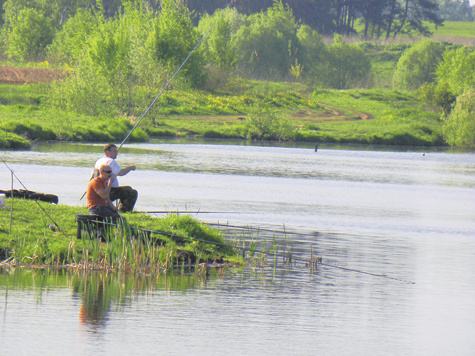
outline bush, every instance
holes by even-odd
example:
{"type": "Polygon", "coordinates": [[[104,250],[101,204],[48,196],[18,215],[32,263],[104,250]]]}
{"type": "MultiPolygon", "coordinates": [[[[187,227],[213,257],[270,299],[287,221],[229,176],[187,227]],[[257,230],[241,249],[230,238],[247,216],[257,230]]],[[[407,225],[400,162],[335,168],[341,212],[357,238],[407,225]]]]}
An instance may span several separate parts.
{"type": "Polygon", "coordinates": [[[11,18],[8,28],[6,30],[6,53],[10,59],[14,58],[20,61],[30,58],[37,60],[39,56],[43,54],[46,47],[52,42],[54,32],[50,19],[45,17],[43,13],[37,10],[30,8],[25,8],[19,11],[18,15],[11,18]]]}
{"type": "Polygon", "coordinates": [[[444,120],[443,131],[444,129],[444,136],[446,140],[451,146],[466,147],[475,147],[475,89],[469,89],[459,96],[453,109],[449,115],[444,120]]]}
{"type": "Polygon", "coordinates": [[[434,81],[436,77],[436,70],[439,63],[442,59],[443,47],[438,43],[431,40],[429,40],[416,44],[404,52],[398,62],[396,70],[393,77],[393,84],[395,88],[406,90],[413,90],[417,89],[426,83],[430,83],[434,81]]]}
{"type": "Polygon", "coordinates": [[[335,43],[327,48],[324,56],[322,65],[319,66],[316,75],[316,79],[326,87],[337,89],[346,89],[359,84],[367,80],[371,70],[371,63],[361,48],[356,45],[350,45],[344,42],[341,36],[337,34],[335,36],[335,43]]]}
{"type": "Polygon", "coordinates": [[[293,131],[290,122],[284,119],[282,115],[271,109],[270,107],[263,104],[255,104],[251,109],[251,110],[246,121],[246,136],[248,139],[271,140],[288,140],[292,135],[293,131]]]}
{"type": "Polygon", "coordinates": [[[0,135],[0,148],[5,149],[29,149],[31,146],[30,142],[26,139],[16,134],[8,133],[4,134],[6,135],[0,135]]]}

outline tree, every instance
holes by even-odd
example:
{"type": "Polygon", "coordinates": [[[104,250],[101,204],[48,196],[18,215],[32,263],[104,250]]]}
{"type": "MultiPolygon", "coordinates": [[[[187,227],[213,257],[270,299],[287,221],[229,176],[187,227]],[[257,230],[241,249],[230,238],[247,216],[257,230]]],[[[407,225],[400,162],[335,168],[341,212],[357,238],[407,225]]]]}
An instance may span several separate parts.
{"type": "Polygon", "coordinates": [[[452,146],[465,147],[475,147],[475,89],[467,89],[457,99],[455,106],[449,115],[444,120],[443,128],[446,141],[452,146]]]}
{"type": "Polygon", "coordinates": [[[439,14],[444,20],[449,21],[474,21],[474,14],[470,5],[469,0],[439,0],[439,14]]]}
{"type": "Polygon", "coordinates": [[[229,70],[234,69],[237,61],[237,53],[232,39],[235,34],[234,27],[236,22],[240,21],[240,16],[236,10],[226,9],[228,10],[218,10],[211,16],[205,14],[200,20],[198,29],[203,34],[207,33],[212,28],[205,40],[205,47],[206,45],[205,56],[208,63],[215,65],[218,69],[225,70],[229,70]]]}
{"type": "MultiPolygon", "coordinates": [[[[154,20],[154,27],[149,40],[154,49],[154,53],[156,60],[162,63],[172,73],[176,70],[181,63],[185,60],[198,41],[200,37],[199,33],[193,25],[190,12],[182,0],[162,0],[162,9],[158,18],[154,20]]],[[[190,58],[182,69],[180,74],[189,79],[192,86],[197,87],[203,85],[206,78],[203,71],[204,61],[202,53],[202,48],[199,48],[190,58]]]]}
{"type": "Polygon", "coordinates": [[[371,62],[360,47],[356,45],[352,45],[345,43],[340,35],[335,34],[334,39],[334,44],[328,47],[324,56],[322,65],[319,69],[317,75],[317,80],[321,82],[324,86],[337,89],[347,89],[354,85],[359,84],[367,78],[371,70],[371,62]]]}
{"type": "Polygon", "coordinates": [[[150,91],[156,92],[157,88],[153,85],[157,82],[157,77],[163,73],[158,63],[152,59],[152,47],[148,45],[146,39],[151,32],[153,13],[148,11],[142,2],[125,2],[122,13],[113,19],[106,19],[101,14],[94,18],[89,18],[89,12],[79,12],[64,25],[67,29],[71,28],[70,35],[62,37],[64,41],[58,48],[63,50],[63,54],[69,51],[74,71],[69,77],[66,83],[57,85],[53,97],[53,103],[59,106],[67,106],[72,109],[92,115],[103,114],[118,114],[133,115],[137,109],[142,110],[145,104],[150,102],[150,91]],[[93,25],[91,29],[83,20],[90,20],[93,25]],[[75,47],[80,43],[80,48],[75,47]],[[144,89],[139,84],[145,85],[144,89]]]}
{"type": "Polygon", "coordinates": [[[447,49],[443,55],[443,59],[436,71],[438,83],[443,82],[447,83],[451,91],[456,95],[460,95],[464,90],[475,87],[475,51],[462,47],[461,47],[456,50],[451,49],[447,49]]]}
{"type": "Polygon", "coordinates": [[[396,88],[406,90],[413,90],[417,89],[425,83],[432,83],[436,77],[436,70],[441,60],[442,60],[443,48],[439,43],[431,40],[427,40],[416,44],[404,51],[397,64],[396,70],[393,77],[393,84],[396,88]]]}
{"type": "Polygon", "coordinates": [[[291,67],[295,60],[300,55],[297,34],[297,25],[291,10],[288,6],[284,6],[281,1],[274,1],[274,5],[266,11],[248,17],[246,24],[240,27],[234,38],[240,61],[240,69],[261,78],[281,78],[287,76],[291,67]]]}
{"type": "Polygon", "coordinates": [[[394,37],[401,33],[409,33],[412,31],[425,35],[429,35],[430,31],[423,21],[427,21],[431,22],[437,26],[443,26],[443,19],[440,18],[437,13],[438,7],[436,0],[404,0],[399,5],[396,0],[392,0],[391,10],[392,19],[390,19],[388,24],[386,38],[389,38],[392,31],[394,37]]]}
{"type": "Polygon", "coordinates": [[[307,25],[301,25],[297,32],[297,36],[300,46],[300,56],[303,67],[303,72],[309,77],[316,78],[318,70],[321,66],[320,63],[324,62],[324,58],[326,51],[326,47],[323,41],[323,37],[316,31],[312,29],[307,25]]]}
{"type": "Polygon", "coordinates": [[[62,30],[57,32],[52,44],[49,47],[47,51],[49,56],[56,60],[63,61],[68,61],[78,59],[81,52],[87,39],[100,25],[103,21],[102,15],[93,13],[89,10],[83,9],[79,9],[77,13],[66,21],[62,27],[62,30]]]}
{"type": "Polygon", "coordinates": [[[51,43],[53,36],[51,21],[45,17],[43,13],[37,10],[29,8],[25,8],[20,10],[17,16],[10,18],[9,25],[5,33],[6,49],[6,53],[10,59],[14,58],[20,61],[30,58],[37,60],[39,56],[43,54],[46,47],[51,43]]]}
{"type": "Polygon", "coordinates": [[[370,0],[366,1],[362,1],[360,4],[359,11],[361,14],[364,25],[363,35],[365,39],[370,38],[379,37],[383,28],[385,25],[385,16],[383,15],[389,5],[389,0],[370,0]]]}

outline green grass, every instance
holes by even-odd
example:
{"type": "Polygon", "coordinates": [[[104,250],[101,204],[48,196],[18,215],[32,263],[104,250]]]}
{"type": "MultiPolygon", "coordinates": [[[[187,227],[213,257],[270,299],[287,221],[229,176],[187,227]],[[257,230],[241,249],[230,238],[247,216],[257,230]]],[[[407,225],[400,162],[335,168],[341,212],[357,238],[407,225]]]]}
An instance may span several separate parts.
{"type": "Polygon", "coordinates": [[[436,29],[433,24],[428,24],[429,28],[433,33],[432,37],[454,37],[475,38],[475,22],[450,21],[445,21],[444,26],[440,26],[436,29]]]}
{"type": "Polygon", "coordinates": [[[163,218],[155,218],[142,214],[123,214],[130,226],[154,231],[149,239],[142,234],[136,239],[130,239],[128,232],[118,228],[113,228],[109,231],[107,243],[102,243],[97,239],[91,239],[84,233],[81,240],[76,238],[77,227],[74,216],[78,213],[87,214],[87,209],[39,202],[44,211],[33,201],[14,198],[12,215],[10,215],[11,199],[6,199],[6,208],[0,211],[0,256],[12,263],[30,265],[67,265],[91,267],[116,271],[150,271],[169,270],[180,260],[196,262],[222,258],[235,262],[239,261],[233,249],[227,246],[220,232],[188,216],[169,215],[163,218]],[[53,230],[53,220],[57,225],[53,230]],[[170,233],[177,237],[169,237],[170,233]]]}
{"type": "Polygon", "coordinates": [[[389,90],[359,90],[355,89],[342,92],[325,90],[317,91],[312,95],[313,100],[325,102],[347,110],[363,111],[374,116],[370,119],[357,121],[325,122],[308,126],[307,128],[314,131],[315,138],[319,141],[334,140],[341,143],[361,143],[418,146],[436,146],[443,145],[441,122],[439,121],[440,114],[424,110],[424,108],[412,94],[389,90]]]}
{"type": "MultiPolygon", "coordinates": [[[[262,136],[267,138],[283,137],[287,140],[313,142],[407,145],[428,146],[445,144],[441,138],[441,123],[438,118],[440,114],[425,110],[414,95],[401,93],[387,89],[375,89],[339,91],[321,90],[312,94],[311,88],[299,83],[256,81],[238,79],[231,79],[218,91],[191,90],[185,91],[166,91],[131,136],[129,140],[144,142],[150,138],[192,136],[214,138],[246,139],[254,129],[246,119],[253,107],[264,107],[279,114],[286,122],[284,136],[267,133],[262,136]],[[367,114],[372,120],[356,120],[342,122],[342,118],[348,119],[362,117],[367,114]],[[300,117],[302,112],[312,112],[305,118],[300,117]],[[340,111],[339,115],[332,115],[331,111],[340,111]]],[[[58,140],[82,142],[121,142],[136,122],[137,117],[99,116],[90,116],[53,108],[47,104],[49,85],[0,85],[1,100],[0,111],[0,148],[27,148],[31,140],[58,140]]],[[[410,45],[402,44],[387,46],[366,43],[361,43],[364,49],[378,65],[373,67],[381,87],[389,87],[393,72],[400,55],[410,45]]]]}

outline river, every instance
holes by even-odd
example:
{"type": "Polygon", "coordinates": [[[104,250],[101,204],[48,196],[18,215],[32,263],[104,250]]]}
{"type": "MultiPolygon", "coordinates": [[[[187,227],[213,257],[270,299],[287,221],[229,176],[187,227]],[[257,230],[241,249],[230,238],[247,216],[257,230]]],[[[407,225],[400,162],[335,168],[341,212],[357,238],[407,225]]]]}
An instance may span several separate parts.
{"type": "MultiPolygon", "coordinates": [[[[212,274],[209,279],[193,276],[162,277],[152,280],[121,276],[87,275],[48,271],[3,271],[0,275],[0,298],[5,295],[0,329],[2,353],[33,354],[149,354],[312,355],[318,353],[328,355],[474,355],[475,349],[475,154],[432,150],[380,150],[322,147],[316,152],[310,147],[271,147],[242,144],[182,143],[165,141],[145,144],[129,144],[120,150],[118,161],[120,165],[136,164],[137,170],[120,179],[122,185],[130,185],[140,191],[136,209],[141,211],[188,210],[194,217],[207,222],[259,229],[254,238],[288,245],[302,260],[314,252],[324,261],[314,272],[303,266],[231,269],[223,275],[212,274]]],[[[84,191],[94,161],[100,156],[101,145],[40,143],[31,151],[1,152],[2,156],[27,189],[58,195],[61,204],[86,205],[79,199],[84,191]]],[[[10,170],[0,169],[1,189],[9,189],[11,182],[10,170]]],[[[22,188],[15,179],[14,188],[22,188]]]]}

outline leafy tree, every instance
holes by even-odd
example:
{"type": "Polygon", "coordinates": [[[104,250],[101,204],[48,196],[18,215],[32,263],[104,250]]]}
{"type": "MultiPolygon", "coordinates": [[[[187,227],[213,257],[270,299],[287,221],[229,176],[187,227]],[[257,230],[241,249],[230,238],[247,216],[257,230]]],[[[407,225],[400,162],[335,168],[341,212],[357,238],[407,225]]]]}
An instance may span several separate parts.
{"type": "Polygon", "coordinates": [[[77,13],[66,21],[62,27],[62,30],[57,32],[52,44],[48,49],[48,54],[52,57],[58,60],[68,61],[71,59],[77,59],[83,49],[84,44],[87,39],[100,25],[103,21],[102,15],[93,13],[89,10],[83,9],[79,9],[77,13]]]}
{"type": "Polygon", "coordinates": [[[439,14],[444,20],[449,21],[474,21],[474,14],[470,5],[469,0],[438,0],[439,8],[439,14]]]}
{"type": "Polygon", "coordinates": [[[370,0],[366,1],[361,1],[359,8],[359,12],[361,13],[362,21],[364,25],[363,35],[365,39],[369,38],[380,37],[382,29],[385,27],[385,16],[383,16],[384,13],[389,6],[390,0],[370,0]]]}
{"type": "Polygon", "coordinates": [[[326,52],[326,47],[323,41],[323,37],[316,31],[312,29],[307,25],[303,25],[299,27],[297,32],[297,36],[300,46],[300,54],[301,62],[303,66],[303,70],[307,75],[309,77],[316,77],[318,70],[326,52]]]}
{"type": "Polygon", "coordinates": [[[438,65],[442,59],[443,47],[437,42],[431,40],[427,40],[416,44],[404,51],[397,64],[396,70],[393,79],[393,85],[397,88],[405,90],[412,90],[417,89],[425,83],[430,83],[434,81],[436,77],[436,70],[438,65]]]}
{"type": "Polygon", "coordinates": [[[451,92],[449,87],[446,82],[443,81],[439,83],[426,83],[421,86],[418,90],[418,95],[420,100],[430,105],[441,108],[443,112],[443,117],[449,115],[453,105],[457,97],[451,92]]]}
{"type": "Polygon", "coordinates": [[[5,15],[4,17],[5,23],[9,24],[10,20],[18,15],[19,11],[26,8],[34,9],[41,12],[47,18],[51,21],[51,25],[56,29],[59,29],[69,16],[74,16],[78,8],[91,8],[94,6],[95,0],[57,0],[53,1],[49,0],[6,0],[4,5],[5,15]]]}
{"type": "Polygon", "coordinates": [[[295,59],[300,54],[297,35],[297,25],[291,10],[280,1],[274,1],[274,5],[265,12],[259,13],[248,17],[248,22],[239,29],[235,37],[237,51],[240,61],[240,69],[262,78],[274,78],[287,76],[292,64],[295,63],[295,59]]]}
{"type": "Polygon", "coordinates": [[[443,56],[443,60],[437,69],[437,79],[439,83],[443,82],[447,83],[451,91],[456,95],[460,95],[465,89],[474,88],[475,86],[475,51],[460,46],[457,50],[449,49],[446,50],[443,56]]]}
{"type": "Polygon", "coordinates": [[[2,27],[4,23],[4,15],[5,11],[4,8],[4,4],[6,0],[0,0],[0,27],[2,27]]]}
{"type": "Polygon", "coordinates": [[[334,39],[334,44],[328,47],[325,54],[322,65],[319,69],[317,75],[317,80],[321,82],[324,86],[337,89],[345,89],[349,88],[353,85],[359,84],[367,78],[371,70],[371,62],[360,47],[356,45],[352,45],[345,43],[340,35],[335,34],[334,39]]]}
{"type": "Polygon", "coordinates": [[[274,0],[241,0],[236,2],[236,7],[239,12],[248,15],[254,14],[265,10],[272,6],[274,0]]]}
{"type": "Polygon", "coordinates": [[[452,146],[465,147],[475,147],[475,91],[473,88],[465,90],[458,98],[455,105],[450,114],[444,120],[443,128],[446,141],[452,146]]]}
{"type": "MultiPolygon", "coordinates": [[[[150,102],[149,97],[138,85],[140,83],[151,84],[144,79],[150,77],[155,78],[156,73],[161,73],[156,62],[151,65],[148,59],[152,57],[152,49],[145,44],[147,34],[151,32],[151,19],[153,15],[145,9],[142,3],[126,2],[124,6],[124,12],[114,19],[106,19],[101,16],[93,20],[95,24],[92,30],[87,26],[82,25],[84,30],[79,37],[66,36],[63,48],[72,49],[70,53],[74,71],[67,82],[55,87],[54,104],[61,106],[67,106],[78,111],[93,115],[102,114],[119,114],[132,115],[137,108],[142,109],[144,102],[150,102]],[[79,40],[82,44],[80,49],[75,48],[79,40]],[[86,39],[83,42],[81,36],[86,39]]],[[[77,17],[71,19],[71,24],[79,23],[88,16],[84,13],[80,13],[77,17]]],[[[156,87],[147,89],[156,91],[156,87]]]]}
{"type": "Polygon", "coordinates": [[[51,43],[53,36],[53,32],[51,22],[43,13],[37,10],[29,8],[25,8],[20,10],[17,16],[10,18],[9,25],[5,32],[6,52],[9,58],[15,58],[20,61],[29,58],[37,59],[40,55],[44,53],[44,49],[51,43]]]}
{"type": "Polygon", "coordinates": [[[198,30],[203,34],[207,33],[212,26],[214,26],[205,40],[206,49],[205,54],[208,63],[213,64],[218,68],[224,70],[234,69],[237,61],[237,53],[232,40],[234,34],[235,22],[239,21],[240,15],[234,10],[226,9],[228,10],[218,10],[211,16],[205,14],[200,20],[198,30]]]}
{"type": "MultiPolygon", "coordinates": [[[[184,4],[183,0],[162,0],[162,8],[159,18],[155,20],[153,31],[149,40],[154,50],[155,58],[166,66],[172,74],[188,55],[195,46],[200,37],[198,31],[194,28],[189,10],[184,4]]],[[[204,62],[202,54],[202,48],[199,48],[190,58],[182,69],[180,75],[184,76],[190,80],[192,86],[196,87],[204,84],[206,78],[203,71],[204,62]]]]}

